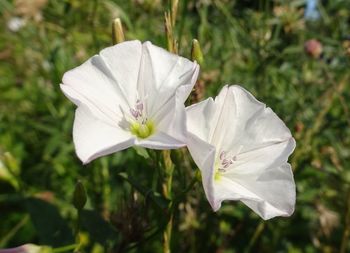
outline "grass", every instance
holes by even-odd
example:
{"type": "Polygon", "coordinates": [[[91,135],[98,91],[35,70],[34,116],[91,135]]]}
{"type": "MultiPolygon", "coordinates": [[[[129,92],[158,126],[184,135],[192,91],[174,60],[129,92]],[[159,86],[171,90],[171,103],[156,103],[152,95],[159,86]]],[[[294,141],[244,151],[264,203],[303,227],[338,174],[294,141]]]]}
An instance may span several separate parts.
{"type": "MultiPolygon", "coordinates": [[[[183,195],[182,190],[195,181],[194,164],[185,148],[172,153],[174,162],[181,158],[181,168],[175,168],[173,191],[177,198],[172,244],[173,252],[343,252],[349,251],[350,203],[350,99],[349,74],[350,58],[347,39],[350,31],[350,3],[346,1],[322,1],[319,6],[321,16],[318,21],[306,21],[303,16],[304,1],[232,1],[224,0],[200,1],[184,0],[180,2],[176,31],[181,55],[190,57],[190,43],[194,37],[200,41],[204,54],[204,58],[199,85],[192,100],[215,96],[224,84],[240,84],[269,106],[286,122],[297,142],[297,147],[291,158],[297,189],[296,211],[291,218],[277,218],[264,222],[245,206],[236,202],[226,202],[217,214],[212,212],[199,182],[194,184],[194,189],[183,195]],[[323,44],[322,58],[312,58],[304,52],[304,43],[313,37],[323,44]]],[[[167,220],[162,208],[167,204],[160,196],[160,184],[154,162],[144,157],[161,155],[133,148],[98,160],[86,166],[82,165],[75,155],[71,137],[74,108],[58,88],[63,74],[111,44],[111,21],[118,16],[123,20],[126,39],[148,40],[165,48],[167,44],[164,33],[164,12],[168,6],[157,0],[132,1],[110,0],[79,1],[75,0],[58,0],[44,1],[34,0],[30,9],[25,1],[0,1],[0,248],[30,243],[60,247],[73,244],[77,215],[71,201],[76,183],[80,178],[87,190],[88,202],[82,214],[80,238],[83,252],[161,252],[161,229],[167,220]],[[26,19],[26,24],[16,32],[8,30],[8,23],[14,16],[26,19]]]]}

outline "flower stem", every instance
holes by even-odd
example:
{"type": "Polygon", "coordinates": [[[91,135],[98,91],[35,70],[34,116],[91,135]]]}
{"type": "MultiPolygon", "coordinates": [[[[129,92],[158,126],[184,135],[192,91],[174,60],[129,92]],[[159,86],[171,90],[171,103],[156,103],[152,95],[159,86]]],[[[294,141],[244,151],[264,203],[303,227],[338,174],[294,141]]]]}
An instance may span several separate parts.
{"type": "Polygon", "coordinates": [[[1,237],[0,243],[0,247],[2,247],[11,239],[12,239],[21,228],[26,225],[26,224],[29,220],[29,215],[25,215],[8,233],[2,238],[1,237]]]}
{"type": "Polygon", "coordinates": [[[169,150],[163,150],[162,153],[164,172],[164,179],[162,187],[163,194],[165,198],[169,199],[170,201],[167,211],[168,219],[165,229],[163,233],[163,252],[166,253],[170,253],[171,251],[171,238],[173,221],[172,202],[172,181],[173,177],[174,165],[172,162],[170,155],[171,151],[169,150]]]}
{"type": "Polygon", "coordinates": [[[71,244],[73,245],[68,245],[57,248],[55,248],[51,251],[54,253],[70,252],[77,247],[77,244],[71,244]]]}
{"type": "Polygon", "coordinates": [[[81,244],[80,246],[80,239],[79,235],[81,222],[81,209],[78,209],[77,212],[77,221],[76,225],[75,240],[75,245],[74,252],[79,252],[81,244]]]}

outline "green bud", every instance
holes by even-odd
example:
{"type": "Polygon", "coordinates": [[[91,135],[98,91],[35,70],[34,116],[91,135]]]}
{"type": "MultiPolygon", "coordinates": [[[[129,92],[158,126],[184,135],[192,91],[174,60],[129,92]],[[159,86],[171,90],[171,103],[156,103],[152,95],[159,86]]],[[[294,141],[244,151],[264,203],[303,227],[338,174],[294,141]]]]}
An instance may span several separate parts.
{"type": "Polygon", "coordinates": [[[202,65],[204,60],[200,45],[197,39],[193,39],[192,41],[191,58],[194,61],[198,61],[196,62],[200,65],[202,65]]]}
{"type": "Polygon", "coordinates": [[[73,196],[73,204],[77,210],[82,210],[86,203],[87,199],[86,192],[84,187],[80,180],[76,184],[73,196]]]}
{"type": "Polygon", "coordinates": [[[122,25],[120,18],[117,18],[113,21],[112,26],[112,35],[113,45],[120,43],[126,40],[125,39],[125,38],[122,25]]]}

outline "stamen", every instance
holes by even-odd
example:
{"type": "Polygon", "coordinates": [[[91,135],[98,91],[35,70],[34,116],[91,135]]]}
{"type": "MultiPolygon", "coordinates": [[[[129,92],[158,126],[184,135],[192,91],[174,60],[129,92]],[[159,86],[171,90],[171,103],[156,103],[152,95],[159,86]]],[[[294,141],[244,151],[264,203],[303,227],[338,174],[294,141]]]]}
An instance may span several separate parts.
{"type": "Polygon", "coordinates": [[[130,111],[130,112],[135,119],[136,119],[140,116],[141,116],[139,112],[139,111],[136,110],[131,108],[130,111]]]}
{"type": "Polygon", "coordinates": [[[228,157],[227,156],[228,153],[225,151],[221,151],[219,154],[219,161],[216,161],[214,179],[217,181],[221,179],[223,173],[227,172],[227,171],[231,165],[233,165],[237,160],[237,156],[242,149],[244,147],[241,145],[238,149],[238,150],[234,156],[228,157]]]}
{"type": "Polygon", "coordinates": [[[220,160],[224,159],[226,155],[226,152],[224,151],[223,150],[220,154],[219,159],[220,157],[220,160]]]}
{"type": "Polygon", "coordinates": [[[226,168],[227,169],[237,160],[237,156],[236,155],[231,158],[227,158],[227,152],[225,151],[221,151],[219,157],[219,161],[220,159],[218,171],[219,172],[223,173],[226,172],[226,168]]]}
{"type": "Polygon", "coordinates": [[[136,109],[142,112],[144,106],[142,102],[138,99],[136,102],[136,109]]]}
{"type": "Polygon", "coordinates": [[[149,120],[148,119],[144,114],[146,113],[144,111],[143,113],[144,107],[144,106],[143,102],[139,99],[136,100],[135,108],[130,108],[130,112],[134,119],[129,122],[130,124],[129,129],[133,134],[142,139],[144,139],[148,137],[154,133],[155,128],[153,122],[149,120]]]}

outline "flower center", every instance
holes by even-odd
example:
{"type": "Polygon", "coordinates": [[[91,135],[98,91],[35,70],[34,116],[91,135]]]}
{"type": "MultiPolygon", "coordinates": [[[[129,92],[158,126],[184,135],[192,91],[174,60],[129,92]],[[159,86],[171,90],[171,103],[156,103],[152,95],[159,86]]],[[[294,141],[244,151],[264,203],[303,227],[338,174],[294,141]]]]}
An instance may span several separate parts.
{"type": "Polygon", "coordinates": [[[226,151],[221,151],[219,156],[219,160],[216,162],[214,179],[219,181],[223,173],[225,173],[228,169],[237,159],[236,155],[229,157],[231,156],[228,156],[226,151]]]}
{"type": "Polygon", "coordinates": [[[144,108],[144,104],[141,100],[137,99],[135,107],[130,109],[130,112],[132,116],[132,119],[130,123],[129,128],[132,134],[133,134],[139,138],[143,139],[148,137],[154,133],[155,127],[153,121],[149,120],[145,115],[144,108]]]}

